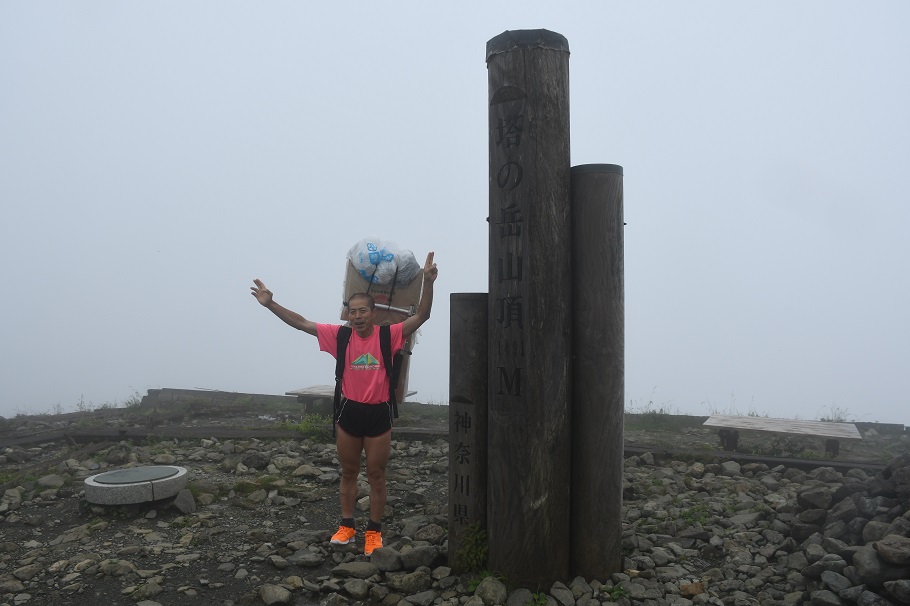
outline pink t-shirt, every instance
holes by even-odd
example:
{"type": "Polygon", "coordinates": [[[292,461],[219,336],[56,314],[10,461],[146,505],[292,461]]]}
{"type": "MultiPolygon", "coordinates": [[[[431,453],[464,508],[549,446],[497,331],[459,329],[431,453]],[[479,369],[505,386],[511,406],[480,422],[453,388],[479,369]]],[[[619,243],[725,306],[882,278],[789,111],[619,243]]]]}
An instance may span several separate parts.
{"type": "MultiPolygon", "coordinates": [[[[371,336],[362,338],[353,330],[345,353],[346,363],[342,381],[342,394],[348,399],[369,404],[376,404],[388,401],[389,393],[389,380],[382,358],[379,334],[379,327],[375,326],[371,336]]],[[[330,353],[334,358],[337,353],[337,336],[339,325],[317,324],[317,334],[320,350],[330,353]]],[[[402,323],[391,324],[391,351],[393,356],[404,347],[402,323]]]]}

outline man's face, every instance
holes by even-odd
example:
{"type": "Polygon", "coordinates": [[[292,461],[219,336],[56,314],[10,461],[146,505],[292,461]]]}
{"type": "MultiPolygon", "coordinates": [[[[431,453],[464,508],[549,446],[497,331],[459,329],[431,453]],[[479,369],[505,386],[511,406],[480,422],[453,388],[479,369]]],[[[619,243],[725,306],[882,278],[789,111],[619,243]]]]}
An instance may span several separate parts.
{"type": "Polygon", "coordinates": [[[348,318],[354,330],[361,336],[368,336],[372,331],[375,314],[375,311],[370,308],[368,299],[361,297],[354,297],[349,301],[348,308],[348,318]]]}

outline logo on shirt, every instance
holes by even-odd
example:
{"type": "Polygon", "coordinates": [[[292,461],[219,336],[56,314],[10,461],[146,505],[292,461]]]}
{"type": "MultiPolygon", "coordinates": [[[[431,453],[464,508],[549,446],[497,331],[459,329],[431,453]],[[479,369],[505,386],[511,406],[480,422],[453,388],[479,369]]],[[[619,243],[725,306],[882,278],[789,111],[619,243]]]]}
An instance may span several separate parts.
{"type": "Polygon", "coordinates": [[[379,368],[379,361],[374,356],[369,353],[364,353],[353,361],[351,364],[351,368],[355,370],[371,370],[379,368]]]}

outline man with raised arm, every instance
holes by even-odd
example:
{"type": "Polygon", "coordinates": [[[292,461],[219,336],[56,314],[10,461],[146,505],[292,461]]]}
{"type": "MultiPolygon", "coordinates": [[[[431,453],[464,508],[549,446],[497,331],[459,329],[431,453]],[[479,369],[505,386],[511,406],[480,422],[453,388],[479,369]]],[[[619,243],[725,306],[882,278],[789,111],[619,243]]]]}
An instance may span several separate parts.
{"type": "MultiPolygon", "coordinates": [[[[372,296],[358,292],[347,301],[349,322],[353,331],[345,353],[345,369],[341,383],[341,406],[334,421],[336,429],[336,449],[342,469],[339,495],[341,518],[339,529],[332,537],[332,544],[349,544],[356,540],[354,512],[361,455],[365,451],[367,476],[370,487],[370,513],[365,535],[365,555],[382,546],[381,522],[386,500],[386,468],[390,451],[392,420],[392,409],[389,400],[389,375],[386,371],[380,349],[379,330],[374,326],[375,308],[372,296]]],[[[317,337],[321,350],[336,356],[339,325],[321,324],[313,322],[275,302],[272,293],[261,280],[255,279],[251,292],[258,302],[290,326],[317,337]]],[[[433,299],[433,288],[438,272],[433,252],[429,252],[423,270],[423,291],[416,313],[402,322],[391,325],[392,356],[402,349],[407,338],[430,318],[433,299]]]]}

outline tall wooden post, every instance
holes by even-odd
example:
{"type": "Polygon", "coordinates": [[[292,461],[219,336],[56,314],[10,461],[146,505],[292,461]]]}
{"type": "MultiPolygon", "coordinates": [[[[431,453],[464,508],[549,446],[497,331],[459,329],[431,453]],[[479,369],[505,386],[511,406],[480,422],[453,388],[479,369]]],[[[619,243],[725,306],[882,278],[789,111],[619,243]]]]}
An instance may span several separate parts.
{"type": "Polygon", "coordinates": [[[622,167],[606,164],[573,166],[571,176],[572,231],[572,274],[573,376],[571,460],[572,476],[571,521],[571,576],[604,579],[621,570],[621,522],[623,462],[624,360],[623,185],[622,167]]]}
{"type": "Polygon", "coordinates": [[[489,96],[490,306],[488,530],[489,568],[503,573],[512,582],[532,587],[567,579],[569,564],[569,456],[570,314],[569,114],[568,41],[561,35],[545,30],[507,31],[487,43],[489,96]]]}
{"type": "Polygon", "coordinates": [[[470,560],[471,545],[477,544],[486,528],[487,439],[488,297],[487,293],[453,293],[450,297],[450,361],[449,384],[449,458],[448,563],[457,571],[461,572],[478,564],[470,560]],[[467,543],[469,550],[461,550],[467,543]]]}

